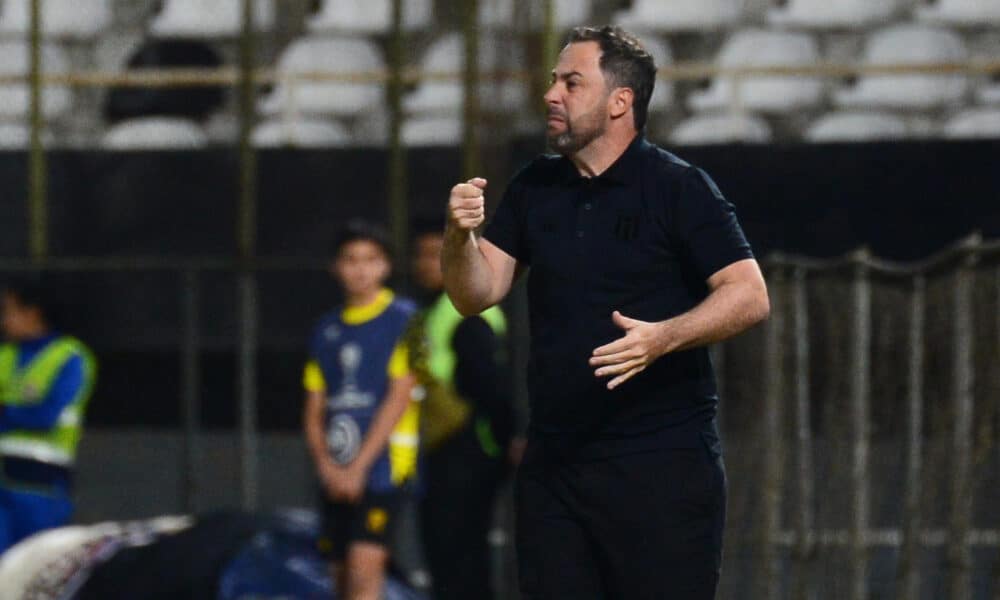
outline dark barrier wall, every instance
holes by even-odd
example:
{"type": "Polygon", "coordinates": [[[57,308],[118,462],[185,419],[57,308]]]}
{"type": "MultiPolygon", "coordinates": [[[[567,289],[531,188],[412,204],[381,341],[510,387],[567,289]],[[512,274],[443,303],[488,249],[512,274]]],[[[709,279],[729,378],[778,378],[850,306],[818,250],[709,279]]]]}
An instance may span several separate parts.
{"type": "MultiPolygon", "coordinates": [[[[927,143],[772,147],[722,147],[685,149],[677,154],[709,172],[736,207],[758,256],[776,249],[818,256],[836,255],[866,244],[878,255],[901,260],[921,258],[976,229],[991,237],[1000,237],[1000,143],[927,143]]],[[[97,152],[57,152],[50,155],[50,249],[54,256],[115,256],[230,257],[234,255],[238,164],[234,152],[110,154],[97,152]]],[[[71,311],[71,328],[94,345],[102,359],[101,379],[89,421],[99,425],[176,425],[179,421],[180,274],[159,271],[142,273],[58,274],[71,311]]],[[[269,257],[323,257],[336,225],[352,215],[382,220],[386,214],[385,151],[352,149],[331,151],[266,151],[259,155],[258,255],[269,257]]],[[[266,272],[260,275],[260,422],[264,428],[290,428],[298,426],[300,404],[299,375],[305,341],[312,322],[336,300],[336,291],[324,273],[316,271],[266,272]]],[[[210,272],[199,275],[203,414],[207,426],[231,426],[235,419],[234,346],[237,334],[235,278],[229,273],[210,272]]],[[[432,149],[409,152],[409,187],[413,214],[441,215],[448,190],[460,177],[461,155],[457,149],[432,149]]],[[[23,154],[0,153],[0,179],[4,192],[0,237],[0,256],[26,256],[26,158],[23,154]]],[[[486,161],[491,207],[499,200],[508,174],[539,151],[537,140],[515,144],[512,155],[486,161]]]]}

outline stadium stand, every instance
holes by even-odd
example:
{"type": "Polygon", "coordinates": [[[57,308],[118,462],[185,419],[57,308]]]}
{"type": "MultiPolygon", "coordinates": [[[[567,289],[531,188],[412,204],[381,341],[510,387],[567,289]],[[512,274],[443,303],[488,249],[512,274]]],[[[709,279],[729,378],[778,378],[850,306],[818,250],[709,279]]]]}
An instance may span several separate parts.
{"type": "MultiPolygon", "coordinates": [[[[821,80],[811,78],[786,76],[746,77],[738,83],[732,77],[725,76],[714,79],[709,89],[690,95],[689,104],[694,111],[707,111],[720,110],[737,103],[751,111],[775,113],[784,113],[818,104],[822,96],[823,84],[821,80]]],[[[735,33],[726,42],[716,58],[716,64],[727,67],[768,66],[798,66],[814,64],[819,61],[819,49],[813,38],[806,34],[753,29],[735,33]]]]}
{"type": "Polygon", "coordinates": [[[961,111],[950,118],[943,127],[943,137],[951,139],[977,139],[1000,138],[1000,108],[980,108],[961,111]]]}
{"type": "MultiPolygon", "coordinates": [[[[21,76],[28,74],[30,60],[28,45],[22,41],[0,41],[0,75],[21,76]]],[[[28,86],[23,83],[0,84],[0,117],[11,118],[22,118],[28,115],[30,94],[28,86]]],[[[52,85],[46,87],[42,100],[42,111],[47,118],[56,118],[64,114],[72,107],[73,99],[72,91],[68,87],[60,85],[52,85]]],[[[57,45],[45,43],[41,49],[41,58],[44,72],[51,74],[63,74],[69,72],[70,64],[65,52],[57,45]]]]}
{"type": "Polygon", "coordinates": [[[760,117],[744,114],[726,113],[724,114],[704,114],[691,117],[678,124],[669,135],[669,142],[678,145],[704,145],[730,143],[756,143],[761,144],[771,142],[773,137],[771,129],[767,122],[760,117]]]}
{"type": "MultiPolygon", "coordinates": [[[[47,0],[41,3],[43,33],[47,36],[73,38],[91,38],[106,29],[111,23],[111,0],[47,0]]],[[[30,0],[4,0],[0,9],[0,35],[26,35],[30,30],[30,0]]]]}
{"type": "Polygon", "coordinates": [[[288,121],[279,117],[260,123],[255,129],[252,136],[252,141],[255,147],[295,147],[304,148],[327,147],[340,147],[352,145],[352,138],[348,130],[338,122],[313,118],[288,121]]]}
{"type": "MultiPolygon", "coordinates": [[[[150,31],[155,35],[161,37],[190,37],[199,38],[230,37],[235,35],[241,30],[241,10],[242,2],[238,0],[164,0],[162,11],[150,22],[150,31]]],[[[273,0],[256,0],[254,4],[256,10],[255,23],[259,29],[266,30],[273,27],[276,7],[273,0]]]]}
{"type": "MultiPolygon", "coordinates": [[[[364,82],[344,81],[301,81],[294,83],[280,81],[273,91],[260,101],[260,111],[267,115],[283,112],[350,116],[381,105],[383,100],[383,85],[377,81],[364,82]]],[[[330,72],[344,74],[382,72],[385,67],[380,49],[372,40],[358,37],[326,37],[309,36],[295,40],[289,45],[279,59],[277,67],[279,74],[319,72],[330,72]]]]}
{"type": "MultiPolygon", "coordinates": [[[[424,80],[418,86],[415,92],[404,99],[404,107],[410,114],[451,114],[461,109],[463,101],[461,78],[445,80],[424,80]]],[[[464,62],[463,39],[460,34],[450,33],[436,40],[425,53],[420,63],[420,69],[427,74],[444,73],[461,74],[464,62]]],[[[527,99],[527,90],[523,82],[511,79],[500,79],[484,77],[480,84],[480,98],[484,109],[488,111],[515,111],[525,106],[527,99]]],[[[479,58],[480,68],[484,74],[503,68],[516,69],[518,65],[525,64],[521,47],[497,36],[482,35],[480,39],[479,58]]]]}
{"type": "MultiPolygon", "coordinates": [[[[307,29],[313,33],[324,32],[373,34],[386,34],[392,29],[392,0],[323,0],[319,10],[307,20],[307,29]]],[[[427,29],[433,21],[433,0],[409,0],[403,3],[403,28],[409,30],[427,29]]]]}
{"type": "MultiPolygon", "coordinates": [[[[564,29],[590,23],[593,9],[592,0],[554,0],[554,24],[557,29],[564,29]]],[[[539,28],[544,24],[545,16],[543,12],[544,7],[542,2],[531,2],[530,7],[530,22],[534,28],[539,28]]]]}
{"type": "Polygon", "coordinates": [[[415,147],[426,146],[454,146],[460,144],[462,139],[462,122],[460,116],[438,115],[427,115],[408,119],[404,122],[401,132],[402,140],[406,145],[415,147]]]}
{"type": "Polygon", "coordinates": [[[688,31],[715,30],[735,25],[742,15],[743,2],[739,0],[677,0],[668,3],[660,0],[634,0],[631,8],[614,14],[614,23],[639,31],[688,31]]]}
{"type": "Polygon", "coordinates": [[[143,150],[198,149],[208,146],[208,138],[196,122],[184,119],[169,117],[148,117],[124,120],[106,131],[101,142],[102,148],[110,150],[139,151],[143,150]]]}
{"type": "MultiPolygon", "coordinates": [[[[653,95],[650,100],[649,111],[653,113],[660,113],[668,111],[674,102],[674,86],[672,81],[661,79],[656,82],[653,95]]],[[[660,68],[669,65],[673,62],[672,53],[667,41],[654,35],[644,35],[641,39],[646,48],[653,57],[656,65],[660,68]]]]}
{"type": "Polygon", "coordinates": [[[937,2],[916,8],[916,17],[924,22],[956,26],[977,27],[1000,24],[1000,1],[994,0],[937,0],[937,2]]]}
{"type": "Polygon", "coordinates": [[[843,111],[823,115],[808,127],[803,135],[806,141],[819,143],[832,142],[855,142],[888,140],[908,137],[910,132],[904,119],[896,114],[881,112],[863,112],[843,111]]]}
{"type": "Polygon", "coordinates": [[[820,29],[859,28],[884,22],[895,14],[899,8],[899,0],[791,0],[786,5],[773,8],[766,14],[769,24],[781,27],[785,26],[820,29]]]}
{"type": "MultiPolygon", "coordinates": [[[[857,107],[903,109],[929,109],[959,103],[963,98],[968,88],[968,77],[962,74],[915,74],[911,75],[875,75],[862,77],[855,86],[839,90],[834,93],[835,104],[842,107],[857,107]]],[[[901,25],[889,27],[874,33],[867,43],[863,61],[871,65],[916,64],[928,64],[961,62],[967,59],[967,52],[961,37],[948,30],[919,25],[901,25]]]]}
{"type": "MultiPolygon", "coordinates": [[[[4,122],[0,124],[0,149],[5,150],[20,150],[28,147],[30,142],[30,129],[25,123],[15,122],[4,122]]],[[[43,147],[52,145],[54,139],[50,131],[43,131],[42,138],[43,147]]]]}

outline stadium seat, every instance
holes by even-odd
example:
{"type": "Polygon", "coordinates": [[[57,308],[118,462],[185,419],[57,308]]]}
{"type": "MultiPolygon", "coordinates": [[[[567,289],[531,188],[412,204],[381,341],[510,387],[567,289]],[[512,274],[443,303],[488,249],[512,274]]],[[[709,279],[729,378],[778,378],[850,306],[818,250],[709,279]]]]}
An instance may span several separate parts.
{"type": "Polygon", "coordinates": [[[391,117],[387,108],[377,108],[365,112],[351,123],[351,132],[355,146],[370,147],[381,147],[387,145],[390,135],[391,117]]]}
{"type": "Polygon", "coordinates": [[[147,117],[122,121],[105,132],[101,144],[103,149],[132,151],[170,149],[199,149],[208,145],[208,138],[202,130],[195,122],[184,119],[168,117],[147,117]]]}
{"type": "Polygon", "coordinates": [[[988,85],[980,88],[976,93],[976,98],[980,103],[987,104],[1000,104],[1000,84],[995,85],[988,85]]]}
{"type": "Polygon", "coordinates": [[[1000,24],[1000,0],[938,0],[932,4],[918,7],[916,13],[918,20],[930,23],[958,26],[964,26],[983,27],[992,24],[1000,24]]]}
{"type": "Polygon", "coordinates": [[[626,29],[642,31],[682,31],[715,30],[736,24],[741,16],[744,3],[742,0],[674,0],[667,2],[660,0],[633,0],[631,9],[617,12],[612,20],[626,29]]]}
{"type": "MultiPolygon", "coordinates": [[[[649,104],[649,111],[654,113],[666,111],[671,107],[674,97],[674,85],[672,81],[660,78],[655,82],[654,91],[649,104]]],[[[672,63],[672,53],[666,41],[652,35],[643,35],[640,39],[647,50],[652,56],[659,70],[672,63]]]]}
{"type": "Polygon", "coordinates": [[[805,140],[816,143],[829,142],[843,142],[854,141],[858,142],[900,139],[910,137],[907,125],[903,118],[895,114],[878,112],[867,113],[857,112],[835,112],[822,116],[807,128],[803,136],[805,140]]]}
{"type": "MultiPolygon", "coordinates": [[[[425,73],[454,74],[457,78],[445,80],[426,80],[421,82],[413,93],[404,98],[404,106],[408,113],[433,114],[452,114],[463,106],[463,85],[461,80],[464,61],[463,38],[460,33],[448,34],[434,42],[424,55],[419,66],[425,73]]],[[[484,110],[513,111],[523,107],[527,98],[526,83],[514,79],[498,80],[491,79],[488,75],[491,71],[523,65],[521,46],[497,37],[480,35],[479,66],[483,74],[480,84],[480,103],[484,110]]]]}
{"type": "MultiPolygon", "coordinates": [[[[164,37],[189,37],[204,38],[234,36],[238,34],[242,27],[242,0],[164,0],[162,11],[151,21],[150,30],[154,35],[164,37]]],[[[258,29],[265,30],[272,28],[275,18],[275,7],[274,0],[255,0],[255,24],[258,29]]]]}
{"type": "MultiPolygon", "coordinates": [[[[861,77],[855,86],[835,91],[834,98],[836,104],[843,107],[858,107],[912,109],[928,109],[958,102],[963,98],[968,86],[968,78],[961,74],[914,74],[910,75],[872,75],[861,77]]],[[[967,52],[962,39],[950,31],[923,26],[901,25],[875,32],[866,44],[864,62],[870,65],[961,63],[967,59],[967,52]]]]}
{"type": "MultiPolygon", "coordinates": [[[[788,76],[757,76],[744,78],[739,84],[739,99],[735,97],[737,84],[733,77],[724,76],[715,78],[707,90],[693,93],[689,99],[690,108],[697,111],[710,111],[723,109],[737,102],[747,110],[761,112],[784,113],[818,104],[823,94],[823,81],[815,78],[788,76]]],[[[716,59],[717,64],[724,67],[775,66],[801,66],[814,64],[819,61],[819,51],[816,43],[809,34],[758,30],[745,30],[734,34],[725,42],[716,59]]]]}
{"type": "Polygon", "coordinates": [[[403,124],[401,131],[403,145],[416,147],[427,146],[456,146],[461,144],[462,138],[462,123],[460,118],[453,116],[439,116],[431,115],[407,119],[403,124]]]}
{"type": "MultiPolygon", "coordinates": [[[[287,111],[309,114],[353,115],[381,105],[383,96],[383,85],[378,82],[318,81],[298,80],[300,81],[280,81],[271,93],[262,99],[259,107],[264,114],[271,114],[287,111]]],[[[381,53],[377,45],[366,39],[346,37],[335,38],[315,37],[305,37],[297,40],[288,46],[278,61],[277,69],[280,74],[319,72],[330,72],[343,75],[352,74],[381,74],[385,68],[381,53]]]]}
{"type": "MultiPolygon", "coordinates": [[[[2,122],[0,125],[0,149],[5,150],[21,150],[29,147],[31,133],[30,128],[27,123],[19,122],[2,122]]],[[[51,132],[47,130],[43,130],[42,135],[42,145],[47,147],[52,145],[53,139],[51,132]]]]}
{"type": "Polygon", "coordinates": [[[308,148],[317,147],[342,147],[351,145],[351,137],[344,126],[334,121],[316,119],[288,121],[279,117],[264,122],[257,126],[252,135],[253,144],[258,147],[304,147],[308,148]]]}
{"type": "Polygon", "coordinates": [[[943,128],[944,137],[952,139],[1000,139],[1000,108],[977,108],[963,111],[955,115],[946,122],[943,128]]]}
{"type": "MultiPolygon", "coordinates": [[[[30,91],[27,85],[23,83],[0,84],[0,116],[26,118],[29,111],[30,91]]],[[[23,41],[0,42],[0,75],[23,75],[28,72],[30,59],[28,44],[23,41]]],[[[72,107],[72,92],[67,86],[57,85],[47,85],[43,88],[42,99],[42,107],[44,115],[49,118],[61,116],[72,107]]],[[[46,44],[42,46],[41,57],[44,72],[51,74],[67,73],[70,69],[69,60],[58,46],[46,44]]]]}
{"type": "Polygon", "coordinates": [[[735,143],[769,143],[772,139],[771,128],[764,120],[756,116],[724,113],[726,114],[704,114],[691,117],[677,125],[669,135],[669,143],[677,145],[705,145],[735,143]]]}
{"type": "Polygon", "coordinates": [[[891,18],[898,8],[899,0],[790,0],[786,5],[769,10],[767,17],[768,22],[773,25],[822,29],[831,28],[857,28],[876,23],[882,23],[891,18]]]}
{"type": "MultiPolygon", "coordinates": [[[[392,10],[393,2],[389,0],[324,0],[318,12],[307,20],[307,29],[312,32],[330,32],[372,34],[388,33],[392,27],[392,10]]],[[[407,0],[403,5],[403,28],[410,30],[427,28],[433,20],[433,0],[407,0]]]]}
{"type": "MultiPolygon", "coordinates": [[[[111,24],[111,11],[110,0],[43,0],[41,4],[43,33],[47,36],[74,38],[90,38],[103,31],[111,24]]],[[[4,0],[0,9],[0,34],[25,36],[30,30],[30,0],[4,0]]]]}
{"type": "MultiPolygon", "coordinates": [[[[592,0],[554,0],[554,26],[558,30],[589,24],[592,14],[592,0]]],[[[533,28],[539,28],[545,23],[544,2],[528,2],[528,6],[530,10],[529,18],[533,28]]]]}

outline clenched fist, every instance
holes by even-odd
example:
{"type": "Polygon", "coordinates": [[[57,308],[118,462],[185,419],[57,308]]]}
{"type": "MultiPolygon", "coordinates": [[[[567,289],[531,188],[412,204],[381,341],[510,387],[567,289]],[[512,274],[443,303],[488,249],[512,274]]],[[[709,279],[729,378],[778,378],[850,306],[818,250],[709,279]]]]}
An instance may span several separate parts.
{"type": "Polygon", "coordinates": [[[450,194],[448,213],[448,225],[456,230],[466,233],[473,231],[485,221],[485,204],[484,191],[488,182],[482,178],[474,178],[465,183],[461,183],[453,187],[450,194]]]}

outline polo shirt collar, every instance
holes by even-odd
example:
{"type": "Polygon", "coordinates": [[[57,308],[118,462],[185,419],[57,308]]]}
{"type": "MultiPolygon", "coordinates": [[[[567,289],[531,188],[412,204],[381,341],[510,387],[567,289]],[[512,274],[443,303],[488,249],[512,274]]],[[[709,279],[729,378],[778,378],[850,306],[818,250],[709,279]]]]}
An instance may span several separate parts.
{"type": "MultiPolygon", "coordinates": [[[[615,162],[600,174],[590,179],[610,182],[617,184],[627,184],[634,181],[638,171],[642,151],[648,145],[642,133],[638,133],[615,162]]],[[[569,183],[587,179],[581,175],[571,160],[567,157],[562,158],[562,170],[565,182],[569,183]]]]}

